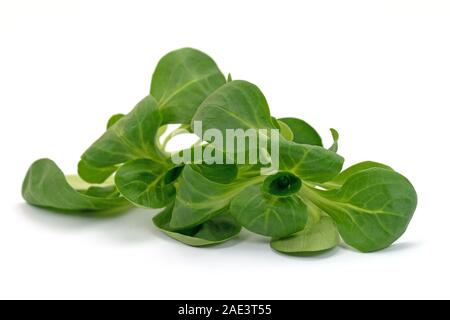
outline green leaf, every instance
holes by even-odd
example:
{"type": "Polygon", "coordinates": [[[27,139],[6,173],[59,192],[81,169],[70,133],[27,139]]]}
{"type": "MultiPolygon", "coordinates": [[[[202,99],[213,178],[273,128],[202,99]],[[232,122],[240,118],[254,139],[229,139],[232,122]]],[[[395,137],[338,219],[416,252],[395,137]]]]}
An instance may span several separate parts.
{"type": "Polygon", "coordinates": [[[282,118],[277,120],[288,126],[293,134],[293,138],[292,141],[301,144],[306,144],[319,146],[323,146],[321,137],[314,128],[304,121],[300,119],[294,118],[282,118]]]}
{"type": "Polygon", "coordinates": [[[118,166],[102,167],[96,167],[90,164],[83,160],[80,160],[78,164],[78,172],[80,176],[84,178],[91,183],[102,183],[108,178],[117,170],[118,166]]]}
{"type": "MultiPolygon", "coordinates": [[[[107,171],[114,166],[138,159],[149,159],[159,162],[164,162],[164,158],[166,157],[158,147],[157,138],[157,133],[162,121],[156,102],[151,96],[147,96],[135,107],[131,113],[124,117],[104,133],[82,156],[82,161],[90,167],[98,168],[107,171]]],[[[90,171],[81,170],[79,173],[82,178],[89,182],[98,182],[98,176],[96,176],[90,171]]]]}
{"type": "Polygon", "coordinates": [[[267,177],[264,181],[263,186],[263,191],[269,194],[277,196],[289,196],[296,193],[300,190],[302,183],[300,179],[296,176],[291,173],[287,172],[278,172],[277,174],[271,175],[267,177]]]}
{"type": "Polygon", "coordinates": [[[281,121],[277,121],[280,128],[280,133],[283,138],[289,141],[293,141],[294,139],[294,134],[293,132],[287,124],[281,121]]]}
{"type": "MultiPolygon", "coordinates": [[[[102,167],[96,167],[90,164],[83,160],[80,160],[78,164],[78,171],[79,175],[83,177],[91,183],[102,183],[114,173],[118,168],[118,166],[102,167]]],[[[107,124],[107,131],[111,127],[117,122],[125,116],[124,114],[116,114],[111,116],[107,124]]]]}
{"type": "Polygon", "coordinates": [[[202,176],[212,181],[217,183],[226,184],[230,183],[236,179],[238,174],[238,170],[237,165],[233,164],[205,164],[195,165],[195,164],[191,167],[196,170],[202,174],[202,176]]]}
{"type": "Polygon", "coordinates": [[[345,242],[351,246],[363,252],[369,252],[386,248],[399,238],[405,231],[414,213],[417,203],[417,196],[414,188],[408,180],[398,173],[388,169],[374,167],[355,173],[347,179],[341,188],[327,191],[315,190],[306,187],[302,188],[301,193],[313,202],[335,220],[338,227],[340,234],[345,242]]]}
{"type": "Polygon", "coordinates": [[[205,54],[195,49],[184,48],[169,53],[160,60],[153,74],[150,92],[128,115],[116,114],[109,119],[106,132],[86,150],[78,164],[78,176],[65,176],[52,160],[42,159],[32,164],[25,178],[22,189],[23,198],[30,204],[71,213],[99,211],[101,215],[116,213],[133,205],[148,208],[167,208],[153,219],[156,226],[173,238],[193,246],[205,246],[220,243],[237,235],[242,226],[258,234],[272,237],[271,246],[276,250],[290,254],[312,254],[333,248],[341,238],[352,247],[365,252],[378,250],[388,246],[401,236],[406,229],[417,205],[417,194],[407,179],[383,164],[372,162],[359,163],[341,172],[344,160],[337,152],[339,135],[336,130],[330,128],[334,144],[328,149],[323,147],[322,139],[315,129],[303,120],[292,118],[277,119],[271,115],[266,98],[257,86],[246,81],[234,81],[229,73],[226,79],[213,60],[205,54]],[[191,132],[201,138],[184,151],[171,153],[165,151],[168,142],[177,135],[191,132]],[[179,128],[163,136],[171,124],[180,124],[179,128]]]}
{"type": "MultiPolygon", "coordinates": [[[[46,159],[40,159],[33,163],[29,169],[23,183],[22,192],[23,198],[29,203],[36,206],[49,208],[64,211],[103,211],[128,207],[129,203],[122,197],[118,193],[113,186],[90,186],[84,185],[81,187],[77,181],[80,191],[75,190],[68,182],[63,173],[52,160],[46,159]]],[[[72,176],[70,180],[75,180],[72,176]]]]}
{"type": "Polygon", "coordinates": [[[169,53],[160,60],[153,74],[151,85],[150,93],[158,101],[158,105],[163,116],[164,123],[177,123],[188,124],[199,106],[210,94],[223,85],[226,81],[224,76],[218,68],[216,64],[209,56],[202,52],[191,48],[183,48],[169,53]]]}
{"type": "Polygon", "coordinates": [[[126,116],[123,114],[116,114],[112,116],[111,116],[109,120],[108,119],[107,128],[108,129],[111,127],[117,122],[124,117],[126,116]]]}
{"type": "Polygon", "coordinates": [[[340,237],[334,221],[329,216],[321,216],[319,221],[312,223],[308,223],[304,230],[285,238],[272,239],[271,243],[271,247],[275,250],[283,253],[295,255],[305,255],[318,254],[336,247],[340,241],[340,237]]]}
{"type": "Polygon", "coordinates": [[[325,183],[324,186],[328,187],[329,188],[334,188],[342,186],[351,176],[361,171],[363,171],[372,168],[382,168],[390,170],[394,170],[393,169],[386,165],[377,162],[369,161],[365,161],[351,166],[343,171],[331,181],[325,183]]]}
{"type": "Polygon", "coordinates": [[[343,158],[334,152],[330,151],[318,146],[299,144],[292,142],[280,141],[280,165],[280,170],[289,171],[291,172],[303,180],[315,182],[325,182],[330,180],[337,176],[341,170],[344,162],[343,158]]]}
{"type": "Polygon", "coordinates": [[[331,128],[330,130],[332,135],[333,140],[333,144],[332,145],[329,149],[330,151],[337,152],[338,150],[338,146],[339,134],[335,129],[331,128]]]}
{"type": "Polygon", "coordinates": [[[172,215],[172,208],[168,207],[163,211],[153,218],[155,226],[172,238],[188,245],[198,247],[216,245],[227,241],[235,237],[239,234],[241,227],[236,223],[232,217],[227,214],[222,213],[214,218],[196,227],[179,231],[175,231],[170,228],[170,222],[172,215]]]}
{"type": "Polygon", "coordinates": [[[248,129],[271,128],[275,128],[271,118],[269,108],[266,100],[264,96],[257,86],[245,81],[238,80],[229,82],[217,90],[212,94],[201,104],[193,118],[192,127],[194,121],[202,121],[203,130],[213,129],[217,129],[222,133],[224,138],[226,137],[226,129],[240,129],[244,130],[248,129]]]}
{"type": "Polygon", "coordinates": [[[115,176],[115,182],[118,189],[123,196],[132,203],[137,206],[149,208],[163,208],[174,200],[176,193],[174,182],[180,173],[177,168],[168,171],[168,168],[149,159],[137,159],[129,162],[120,167],[115,176]]]}
{"type": "Polygon", "coordinates": [[[237,222],[252,232],[266,236],[273,237],[285,237],[301,230],[305,227],[308,217],[307,209],[304,203],[297,196],[283,197],[270,196],[262,191],[261,185],[252,185],[239,193],[232,201],[230,207],[230,212],[237,222]]]}
{"type": "Polygon", "coordinates": [[[178,182],[177,193],[170,226],[174,230],[186,229],[200,224],[212,218],[222,209],[227,208],[232,198],[238,194],[241,190],[250,185],[262,181],[265,177],[258,177],[251,179],[238,177],[230,183],[220,183],[209,179],[204,176],[191,165],[186,165],[178,182]]]}
{"type": "MultiPolygon", "coordinates": [[[[208,171],[208,166],[203,166],[204,170],[200,171],[196,165],[189,165],[185,169],[183,174],[179,181],[171,226],[175,229],[184,229],[200,224],[209,219],[219,210],[229,205],[230,201],[246,187],[263,181],[267,177],[260,175],[259,166],[245,165],[239,165],[239,173],[233,181],[235,174],[233,170],[222,170],[208,171]]],[[[285,152],[281,152],[282,157],[280,168],[304,180],[315,181],[326,181],[331,179],[339,173],[342,167],[343,159],[335,153],[320,147],[290,143],[285,152]]],[[[221,165],[215,165],[216,170],[221,165]]]]}
{"type": "Polygon", "coordinates": [[[100,198],[109,198],[114,197],[116,198],[120,196],[120,194],[117,189],[114,185],[106,186],[98,186],[94,185],[92,186],[86,190],[76,190],[88,196],[90,196],[100,198]]]}

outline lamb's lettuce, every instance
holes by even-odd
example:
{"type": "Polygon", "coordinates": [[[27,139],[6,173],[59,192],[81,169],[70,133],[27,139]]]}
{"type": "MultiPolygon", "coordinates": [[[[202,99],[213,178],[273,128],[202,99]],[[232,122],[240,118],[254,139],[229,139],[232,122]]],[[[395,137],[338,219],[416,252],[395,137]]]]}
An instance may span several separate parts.
{"type": "Polygon", "coordinates": [[[271,238],[271,247],[278,252],[299,255],[316,254],[336,247],[341,239],[358,250],[368,252],[386,248],[404,233],[416,209],[417,195],[411,183],[403,176],[384,164],[368,161],[354,165],[343,171],[344,158],[337,153],[339,136],[335,129],[331,129],[333,145],[325,149],[320,135],[309,123],[297,118],[275,118],[264,95],[256,85],[243,80],[226,79],[213,60],[207,55],[195,49],[185,48],[168,53],[159,61],[153,74],[150,93],[127,114],[115,114],[108,120],[106,130],[82,155],[78,165],[78,176],[65,176],[53,161],[44,158],[32,164],[24,180],[22,191],[24,199],[32,205],[67,212],[111,214],[135,206],[145,208],[165,208],[152,219],[156,227],[174,239],[192,246],[207,246],[224,242],[238,235],[242,227],[255,233],[271,238]],[[166,145],[173,137],[186,132],[198,134],[200,141],[191,147],[172,154],[166,151],[166,145]],[[234,145],[235,136],[227,137],[228,129],[240,130],[263,129],[257,137],[257,147],[250,144],[234,145]],[[213,164],[203,159],[184,163],[174,163],[175,156],[196,155],[198,150],[201,154],[208,152],[220,161],[213,164]],[[224,136],[221,147],[213,135],[204,137],[195,127],[201,121],[203,131],[210,129],[224,136]],[[266,162],[235,163],[239,159],[248,159],[256,147],[266,162]],[[180,124],[179,128],[165,134],[169,124],[180,124]],[[279,130],[279,137],[268,134],[272,130],[279,130]],[[278,155],[277,166],[272,166],[275,160],[274,154],[278,155]]]}

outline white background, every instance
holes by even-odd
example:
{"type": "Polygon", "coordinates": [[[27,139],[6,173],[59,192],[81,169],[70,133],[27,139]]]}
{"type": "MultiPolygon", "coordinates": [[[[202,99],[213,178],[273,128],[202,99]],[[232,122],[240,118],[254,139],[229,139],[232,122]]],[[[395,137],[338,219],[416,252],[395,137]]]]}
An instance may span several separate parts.
{"type": "Polygon", "coordinates": [[[367,298],[449,298],[450,242],[449,178],[450,36],[450,3],[444,0],[330,1],[126,1],[0,1],[0,106],[1,110],[0,257],[0,298],[176,298],[180,299],[231,298],[260,299],[367,298]],[[152,210],[135,210],[125,216],[102,220],[61,215],[30,207],[21,200],[20,187],[27,168],[36,158],[49,157],[56,161],[66,173],[74,173],[80,154],[102,133],[108,116],[118,112],[128,112],[149,90],[151,74],[159,58],[167,52],[185,46],[195,47],[211,55],[224,73],[231,72],[235,79],[245,79],[258,85],[265,94],[275,116],[293,116],[303,118],[319,129],[327,143],[331,143],[328,128],[337,128],[341,135],[340,152],[346,159],[347,166],[358,161],[375,160],[389,164],[413,181],[419,196],[419,206],[407,232],[394,246],[382,252],[364,255],[342,247],[316,258],[289,257],[272,252],[265,239],[244,232],[239,240],[215,248],[197,249],[177,243],[156,231],[151,222],[152,210]]]}

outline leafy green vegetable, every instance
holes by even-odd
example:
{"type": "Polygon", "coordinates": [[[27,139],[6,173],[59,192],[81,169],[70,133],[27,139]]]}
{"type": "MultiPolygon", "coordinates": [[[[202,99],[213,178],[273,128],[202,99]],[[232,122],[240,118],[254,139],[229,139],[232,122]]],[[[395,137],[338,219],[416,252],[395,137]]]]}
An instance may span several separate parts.
{"type": "Polygon", "coordinates": [[[330,129],[334,143],[329,149],[324,148],[321,137],[313,127],[303,120],[291,117],[278,119],[271,114],[266,98],[257,86],[244,80],[233,80],[229,73],[226,79],[213,60],[206,54],[192,48],[184,48],[169,53],[160,60],[153,73],[150,94],[140,101],[130,113],[113,115],[108,121],[106,131],[83,154],[78,164],[78,176],[65,176],[52,160],[42,159],[32,164],[25,178],[22,190],[23,198],[32,205],[68,212],[83,212],[107,214],[134,206],[146,208],[165,208],[153,218],[155,226],[172,238],[192,246],[208,246],[224,242],[237,236],[243,227],[255,233],[271,238],[270,245],[274,250],[291,255],[312,255],[332,249],[342,240],[359,251],[368,252],[382,249],[394,243],[405,231],[417,206],[417,195],[411,183],[403,176],[384,164],[368,161],[356,164],[343,171],[344,158],[337,154],[339,135],[335,129],[330,129]],[[191,132],[198,136],[198,141],[171,154],[166,151],[166,146],[175,136],[191,132]],[[173,131],[171,124],[180,124],[173,131]]]}
{"type": "Polygon", "coordinates": [[[233,216],[239,223],[252,232],[271,237],[282,237],[287,236],[301,230],[305,227],[308,218],[306,205],[296,196],[280,197],[267,194],[262,191],[261,185],[253,185],[245,189],[236,196],[232,201],[230,207],[230,211],[233,216]]]}
{"type": "Polygon", "coordinates": [[[195,164],[191,167],[199,172],[206,178],[214,182],[225,184],[231,183],[237,178],[238,174],[238,167],[233,164],[213,164],[209,165],[207,164],[195,165],[195,164]]]}
{"type": "Polygon", "coordinates": [[[183,243],[196,247],[209,246],[219,244],[229,240],[237,236],[241,230],[241,226],[236,223],[233,218],[226,214],[226,211],[221,213],[214,218],[196,227],[179,231],[175,231],[170,228],[170,222],[172,214],[172,207],[168,207],[152,219],[156,227],[174,239],[183,243]]]}
{"type": "Polygon", "coordinates": [[[369,161],[364,161],[366,162],[361,162],[350,167],[341,172],[340,174],[333,179],[326,183],[326,186],[330,188],[335,187],[339,187],[343,185],[351,176],[361,171],[363,171],[372,168],[382,168],[390,170],[394,170],[393,169],[386,165],[377,162],[369,161]]]}
{"type": "Polygon", "coordinates": [[[151,85],[150,94],[156,99],[165,123],[190,123],[192,117],[199,106],[209,95],[226,82],[224,75],[221,73],[216,64],[209,56],[197,50],[189,48],[183,48],[169,53],[160,60],[153,74],[151,85]]]}
{"type": "Polygon", "coordinates": [[[306,144],[319,146],[323,146],[321,137],[320,136],[315,129],[303,120],[295,118],[282,118],[277,120],[288,126],[293,134],[293,138],[291,140],[299,144],[306,144]]]}
{"type": "Polygon", "coordinates": [[[227,129],[243,129],[241,130],[254,129],[275,128],[271,118],[268,104],[264,96],[257,86],[248,82],[240,80],[235,80],[228,83],[221,87],[212,94],[201,104],[193,118],[193,121],[202,121],[203,126],[203,130],[216,129],[220,131],[225,138],[227,129]]]}
{"type": "MultiPolygon", "coordinates": [[[[277,123],[280,128],[280,133],[283,138],[289,141],[293,141],[294,140],[294,134],[290,127],[285,123],[279,120],[277,120],[277,123]]],[[[294,142],[300,143],[301,142],[295,141],[294,142]]]]}
{"type": "Polygon", "coordinates": [[[325,215],[324,215],[319,218],[319,220],[312,223],[308,223],[305,229],[288,237],[272,239],[271,246],[274,250],[284,253],[294,255],[308,255],[321,253],[337,246],[341,240],[335,224],[331,218],[325,215]]]}
{"type": "Polygon", "coordinates": [[[171,203],[175,197],[175,188],[172,182],[178,177],[172,177],[168,182],[166,176],[174,172],[166,170],[168,169],[149,159],[140,159],[131,161],[120,167],[115,176],[115,182],[118,189],[123,196],[135,205],[150,208],[162,208],[171,203]]]}
{"type": "Polygon", "coordinates": [[[326,182],[338,175],[342,168],[344,161],[342,157],[333,152],[317,146],[307,145],[303,145],[292,142],[284,142],[280,144],[280,170],[289,171],[301,178],[303,180],[318,182],[326,182]]]}
{"type": "Polygon", "coordinates": [[[338,151],[338,147],[339,133],[334,129],[330,129],[332,136],[333,140],[333,144],[332,145],[329,149],[331,151],[336,152],[338,151]]]}
{"type": "Polygon", "coordinates": [[[108,119],[107,128],[108,129],[111,127],[117,122],[124,117],[126,116],[123,114],[116,114],[112,116],[111,116],[109,120],[108,119]]]}
{"type": "Polygon", "coordinates": [[[28,171],[23,184],[22,190],[22,194],[25,200],[29,203],[36,206],[66,211],[102,211],[128,207],[129,203],[119,194],[113,185],[100,186],[90,186],[84,185],[79,190],[75,190],[69,183],[63,173],[54,162],[48,159],[40,159],[33,163],[28,171]]]}
{"type": "Polygon", "coordinates": [[[103,183],[107,179],[117,170],[118,166],[115,165],[102,167],[97,167],[81,159],[78,164],[78,173],[80,177],[84,177],[85,180],[91,183],[103,183]]]}
{"type": "Polygon", "coordinates": [[[277,196],[289,196],[295,194],[300,190],[302,183],[300,179],[292,173],[286,172],[278,172],[278,173],[267,177],[264,181],[263,186],[263,191],[270,194],[277,196]]]}
{"type": "Polygon", "coordinates": [[[192,165],[187,165],[184,169],[179,181],[175,203],[170,224],[171,228],[176,230],[189,228],[200,224],[216,216],[220,211],[228,206],[232,198],[238,194],[245,187],[262,181],[265,177],[258,177],[251,179],[237,177],[233,182],[224,184],[209,179],[193,168],[192,165]]]}
{"type": "MultiPolygon", "coordinates": [[[[122,164],[132,160],[143,159],[149,159],[159,162],[163,162],[166,157],[163,152],[157,145],[157,132],[161,125],[162,119],[155,100],[152,96],[147,96],[134,108],[132,112],[122,118],[107,130],[82,156],[82,168],[89,167],[95,167],[110,172],[114,166],[122,164]]],[[[82,170],[78,173],[83,179],[89,182],[99,182],[99,176],[92,173],[92,170],[82,170]]]]}
{"type": "Polygon", "coordinates": [[[305,195],[319,207],[334,219],[338,227],[340,234],[345,242],[357,249],[364,252],[376,251],[387,247],[399,238],[405,231],[411,219],[417,204],[417,196],[413,187],[407,179],[395,171],[387,169],[375,167],[360,171],[350,176],[344,183],[341,188],[327,191],[317,190],[306,188],[302,189],[305,195]]]}
{"type": "MultiPolygon", "coordinates": [[[[277,120],[279,123],[286,126],[291,130],[292,134],[292,139],[287,139],[299,144],[305,144],[314,145],[318,146],[323,147],[322,139],[318,133],[313,127],[303,120],[295,118],[282,118],[277,120]]],[[[333,143],[329,150],[334,152],[338,152],[338,147],[339,133],[334,129],[330,129],[333,139],[333,143]]]]}

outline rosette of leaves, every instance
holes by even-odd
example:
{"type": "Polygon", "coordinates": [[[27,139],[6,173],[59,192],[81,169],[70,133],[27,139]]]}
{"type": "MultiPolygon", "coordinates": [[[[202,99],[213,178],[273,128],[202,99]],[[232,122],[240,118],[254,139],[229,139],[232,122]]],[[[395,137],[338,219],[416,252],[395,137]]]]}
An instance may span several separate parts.
{"type": "Polygon", "coordinates": [[[204,130],[217,129],[225,135],[226,129],[274,129],[283,127],[284,134],[280,141],[279,156],[279,172],[266,177],[260,175],[258,169],[237,165],[235,170],[224,173],[234,172],[226,184],[198,170],[198,166],[187,166],[181,176],[170,223],[172,230],[189,228],[214,218],[222,210],[227,209],[239,224],[253,232],[273,238],[272,248],[287,253],[322,252],[339,244],[339,236],[349,245],[361,251],[367,252],[382,249],[390,245],[403,234],[415,210],[417,199],[414,188],[407,179],[387,166],[373,162],[360,163],[341,172],[344,159],[336,153],[338,133],[332,129],[334,144],[330,149],[323,148],[321,138],[313,128],[304,121],[292,118],[273,120],[265,97],[255,85],[244,81],[233,81],[221,87],[205,100],[194,115],[193,121],[202,121],[204,130]]]}
{"type": "MultiPolygon", "coordinates": [[[[271,114],[265,97],[256,86],[248,82],[227,80],[210,57],[195,49],[186,48],[169,53],[160,60],[153,74],[150,94],[140,101],[130,113],[114,115],[109,119],[106,132],[84,152],[78,165],[78,176],[65,176],[52,160],[46,159],[37,160],[28,170],[22,189],[23,196],[29,204],[67,212],[99,213],[105,215],[135,206],[146,208],[165,208],[153,218],[154,225],[174,239],[192,246],[208,246],[224,242],[238,235],[242,227],[269,238],[273,249],[287,254],[306,255],[319,253],[336,247],[342,239],[349,245],[364,252],[383,249],[398,239],[406,229],[416,207],[417,197],[414,188],[406,178],[389,167],[375,162],[363,162],[342,171],[344,160],[338,153],[338,132],[332,129],[333,145],[326,149],[318,132],[305,121],[294,118],[275,119],[271,114]],[[159,141],[168,124],[181,124],[180,128],[168,137],[190,130],[194,121],[202,121],[203,130],[212,129],[226,136],[226,129],[278,129],[281,134],[278,150],[272,150],[269,143],[266,152],[279,152],[279,168],[269,175],[261,175],[262,164],[210,164],[203,162],[175,165],[159,141]]],[[[245,148],[231,153],[212,148],[224,160],[251,151],[245,148]]],[[[203,150],[212,147],[215,141],[205,141],[205,145],[193,147],[203,150]]]]}

